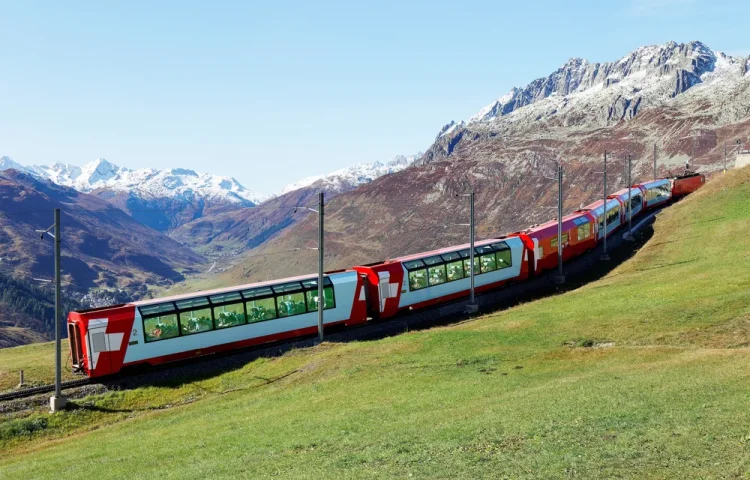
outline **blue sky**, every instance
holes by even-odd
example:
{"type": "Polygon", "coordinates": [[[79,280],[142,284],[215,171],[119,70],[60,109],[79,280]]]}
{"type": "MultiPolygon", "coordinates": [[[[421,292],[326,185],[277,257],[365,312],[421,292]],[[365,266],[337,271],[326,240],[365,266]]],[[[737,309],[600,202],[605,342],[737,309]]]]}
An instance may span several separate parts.
{"type": "Polygon", "coordinates": [[[453,119],[465,119],[510,89],[548,74],[574,55],[594,61],[613,61],[641,45],[678,41],[702,40],[712,48],[732,54],[750,55],[750,41],[746,34],[750,1],[665,0],[488,2],[311,2],[188,2],[150,2],[0,2],[0,153],[25,164],[62,162],[82,164],[100,156],[127,167],[186,168],[233,176],[250,189],[270,193],[304,176],[322,173],[359,162],[386,161],[397,154],[408,154],[428,148],[441,126],[453,119]]]}

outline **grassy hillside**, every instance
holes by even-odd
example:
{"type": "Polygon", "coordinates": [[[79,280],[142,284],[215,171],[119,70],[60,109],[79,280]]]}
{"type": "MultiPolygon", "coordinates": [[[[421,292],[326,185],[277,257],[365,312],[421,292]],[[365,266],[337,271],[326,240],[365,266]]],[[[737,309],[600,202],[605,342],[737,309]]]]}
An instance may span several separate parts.
{"type": "Polygon", "coordinates": [[[341,478],[747,478],[750,474],[750,255],[750,168],[715,180],[698,193],[660,215],[651,241],[634,257],[601,280],[574,291],[456,325],[370,342],[322,345],[274,359],[263,359],[213,378],[90,397],[76,410],[52,416],[42,412],[10,415],[0,426],[0,470],[6,478],[53,478],[63,471],[71,477],[98,478],[341,478]]]}

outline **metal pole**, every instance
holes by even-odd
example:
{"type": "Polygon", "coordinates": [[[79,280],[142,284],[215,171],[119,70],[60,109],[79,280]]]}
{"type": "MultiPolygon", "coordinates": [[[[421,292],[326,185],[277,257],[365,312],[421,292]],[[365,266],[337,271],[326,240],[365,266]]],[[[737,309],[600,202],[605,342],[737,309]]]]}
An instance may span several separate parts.
{"type": "Polygon", "coordinates": [[[563,249],[564,247],[562,238],[563,208],[563,168],[561,164],[558,164],[557,181],[558,179],[558,275],[555,279],[555,281],[558,285],[565,283],[565,278],[563,272],[563,249]]]}
{"type": "Polygon", "coordinates": [[[727,170],[727,145],[725,140],[724,145],[724,172],[728,171],[727,170]]]}
{"type": "Polygon", "coordinates": [[[319,199],[318,211],[319,215],[319,239],[318,250],[319,254],[318,277],[318,331],[319,339],[322,343],[324,336],[324,306],[325,302],[324,295],[324,192],[319,192],[319,199]]]}
{"type": "Polygon", "coordinates": [[[603,185],[603,213],[602,217],[603,235],[603,253],[599,259],[606,261],[611,258],[607,255],[607,153],[605,149],[604,156],[603,185]]]}
{"type": "Polygon", "coordinates": [[[55,395],[50,400],[50,407],[53,412],[65,407],[66,401],[62,396],[61,389],[61,284],[61,237],[60,214],[60,209],[54,209],[54,229],[55,251],[54,256],[55,278],[55,395]]]}
{"type": "Polygon", "coordinates": [[[653,149],[653,179],[656,180],[657,178],[657,148],[656,144],[654,144],[653,149]]]}
{"type": "Polygon", "coordinates": [[[475,259],[474,257],[475,251],[475,195],[473,191],[470,194],[470,268],[470,305],[475,305],[475,259]]]}
{"type": "Polygon", "coordinates": [[[627,208],[628,216],[628,232],[626,238],[629,241],[633,241],[634,239],[632,235],[632,173],[632,155],[628,154],[628,204],[627,208]]]}

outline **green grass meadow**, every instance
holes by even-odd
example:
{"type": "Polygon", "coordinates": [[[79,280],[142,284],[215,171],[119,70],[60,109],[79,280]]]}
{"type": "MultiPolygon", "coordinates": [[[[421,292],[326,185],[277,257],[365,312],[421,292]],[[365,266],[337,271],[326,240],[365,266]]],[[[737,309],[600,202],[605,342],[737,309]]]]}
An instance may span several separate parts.
{"type": "MultiPolygon", "coordinates": [[[[659,215],[652,239],[632,258],[601,279],[582,288],[455,325],[370,342],[326,343],[271,359],[259,359],[241,368],[212,378],[96,395],[77,401],[79,408],[54,415],[41,411],[5,414],[0,423],[0,479],[71,478],[156,478],[160,479],[249,478],[630,478],[637,479],[750,478],[750,208],[750,168],[713,180],[702,190],[659,215]]],[[[0,371],[23,364],[24,352],[33,360],[48,345],[0,350],[0,371]]]]}

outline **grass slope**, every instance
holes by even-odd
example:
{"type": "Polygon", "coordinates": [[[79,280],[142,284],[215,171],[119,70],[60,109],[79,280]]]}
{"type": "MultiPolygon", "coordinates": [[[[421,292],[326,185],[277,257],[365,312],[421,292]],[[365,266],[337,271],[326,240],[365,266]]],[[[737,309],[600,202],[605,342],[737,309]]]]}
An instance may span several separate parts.
{"type": "Polygon", "coordinates": [[[750,251],[750,169],[744,169],[712,182],[698,193],[660,215],[651,241],[634,257],[601,280],[574,291],[452,326],[371,342],[322,345],[274,359],[263,359],[213,378],[90,397],[76,410],[52,416],[40,412],[9,415],[0,426],[0,478],[56,478],[59,472],[78,478],[337,478],[745,478],[750,476],[750,251]]]}

